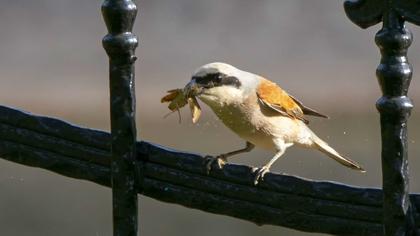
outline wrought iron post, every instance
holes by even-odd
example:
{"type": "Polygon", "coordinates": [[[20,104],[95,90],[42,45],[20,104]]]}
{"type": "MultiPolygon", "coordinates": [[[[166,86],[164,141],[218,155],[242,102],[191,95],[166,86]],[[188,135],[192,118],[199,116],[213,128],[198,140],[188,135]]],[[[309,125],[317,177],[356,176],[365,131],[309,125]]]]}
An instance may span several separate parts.
{"type": "Polygon", "coordinates": [[[364,0],[357,1],[345,1],[345,7],[346,13],[351,20],[360,26],[366,28],[383,20],[383,27],[376,35],[375,40],[380,50],[382,57],[376,72],[383,94],[376,104],[380,116],[382,143],[383,202],[383,212],[384,234],[388,236],[395,235],[415,235],[415,229],[412,211],[409,198],[409,181],[407,143],[407,121],[413,106],[411,100],[406,96],[412,76],[412,68],[407,59],[407,50],[412,41],[412,34],[405,26],[405,20],[418,24],[419,20],[418,11],[420,3],[412,0],[364,0]]]}
{"type": "Polygon", "coordinates": [[[404,23],[401,17],[397,16],[393,10],[390,9],[384,13],[383,22],[383,27],[376,35],[375,40],[382,54],[382,58],[377,70],[377,76],[384,95],[375,103],[380,114],[382,141],[382,162],[383,184],[383,203],[384,225],[386,235],[409,235],[410,228],[414,230],[410,212],[409,189],[408,155],[407,150],[408,143],[407,140],[407,121],[413,106],[410,99],[407,96],[407,92],[410,82],[412,74],[411,65],[408,63],[406,55],[407,49],[411,44],[412,38],[411,32],[405,28],[404,23]]]}
{"type": "Polygon", "coordinates": [[[103,45],[109,57],[110,65],[109,69],[110,83],[110,98],[111,120],[112,146],[111,179],[112,184],[114,236],[132,236],[137,235],[138,208],[136,184],[136,174],[135,163],[136,149],[135,101],[134,66],[135,59],[134,52],[138,44],[137,38],[132,32],[132,30],[137,11],[136,5],[130,0],[105,0],[102,6],[102,13],[109,32],[103,39],[103,45]]]}

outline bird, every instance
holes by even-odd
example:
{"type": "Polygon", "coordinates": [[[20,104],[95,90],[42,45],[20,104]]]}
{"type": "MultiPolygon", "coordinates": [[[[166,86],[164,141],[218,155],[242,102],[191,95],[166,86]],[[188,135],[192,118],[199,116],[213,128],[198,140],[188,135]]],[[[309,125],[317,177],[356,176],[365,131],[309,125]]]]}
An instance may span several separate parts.
{"type": "Polygon", "coordinates": [[[196,97],[208,106],[225,125],[245,141],[245,147],[240,149],[218,155],[207,160],[207,170],[210,171],[214,162],[220,169],[233,155],[249,152],[256,147],[273,151],[274,155],[264,166],[255,169],[254,186],[264,179],[264,175],[269,172],[271,167],[285,152],[287,148],[295,145],[320,151],[344,166],[363,172],[366,172],[358,163],[341,155],[313,132],[308,126],[309,121],[306,116],[328,117],[306,106],[275,83],[259,75],[244,71],[226,63],[220,62],[213,62],[199,67],[193,74],[190,81],[183,89],[185,96],[196,97]]]}

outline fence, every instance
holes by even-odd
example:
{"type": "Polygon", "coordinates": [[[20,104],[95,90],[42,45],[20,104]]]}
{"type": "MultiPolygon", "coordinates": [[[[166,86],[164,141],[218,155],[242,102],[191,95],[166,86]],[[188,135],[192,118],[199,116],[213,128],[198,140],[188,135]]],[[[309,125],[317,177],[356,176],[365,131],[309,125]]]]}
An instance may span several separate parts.
{"type": "Polygon", "coordinates": [[[384,95],[376,103],[381,116],[383,189],[353,187],[337,183],[312,181],[297,177],[269,173],[258,186],[252,186],[253,174],[251,167],[228,164],[221,170],[216,169],[207,175],[203,162],[203,156],[173,150],[143,141],[136,142],[134,83],[134,51],[137,46],[137,37],[131,33],[137,10],[132,0],[105,0],[102,9],[109,33],[103,38],[103,45],[110,59],[111,125],[111,134],[101,131],[81,128],[56,119],[34,115],[0,105],[0,158],[26,165],[46,169],[68,177],[87,180],[113,189],[113,211],[114,235],[137,235],[137,194],[141,194],[163,201],[247,220],[260,225],[267,224],[284,226],[303,231],[345,235],[420,235],[420,195],[408,193],[407,130],[406,122],[413,107],[407,93],[412,74],[411,67],[406,58],[407,50],[412,40],[411,32],[405,28],[405,20],[420,25],[420,2],[413,0],[370,0],[346,1],[344,5],[348,17],[359,26],[366,28],[383,21],[383,26],[375,38],[382,55],[377,74],[384,95]]]}

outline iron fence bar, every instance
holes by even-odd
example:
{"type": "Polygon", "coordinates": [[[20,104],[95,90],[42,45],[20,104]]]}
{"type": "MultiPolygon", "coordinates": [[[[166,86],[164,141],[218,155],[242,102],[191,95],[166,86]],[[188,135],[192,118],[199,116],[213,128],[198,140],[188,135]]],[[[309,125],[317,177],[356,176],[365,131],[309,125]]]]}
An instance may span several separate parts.
{"type": "Polygon", "coordinates": [[[412,34],[405,26],[406,20],[416,24],[420,24],[420,1],[406,0],[360,0],[356,1],[346,1],[344,7],[349,18],[363,29],[383,21],[383,27],[375,36],[375,41],[381,52],[381,60],[376,73],[383,95],[377,102],[376,106],[380,114],[382,145],[383,201],[384,233],[388,236],[416,235],[413,205],[410,205],[409,194],[408,152],[407,131],[407,122],[413,105],[407,94],[412,75],[412,68],[407,59],[407,51],[412,41],[412,34]]]}
{"type": "Polygon", "coordinates": [[[381,61],[377,69],[377,77],[383,93],[383,96],[377,101],[376,106],[380,113],[380,117],[382,140],[382,161],[383,197],[384,227],[385,235],[393,236],[414,235],[414,222],[410,207],[409,194],[408,148],[407,135],[407,121],[413,106],[411,100],[406,96],[412,75],[412,70],[406,56],[407,50],[412,41],[412,37],[411,32],[405,27],[403,18],[398,16],[392,8],[388,7],[383,16],[383,27],[376,35],[375,40],[380,49],[382,56],[381,61]]]}
{"type": "MultiPolygon", "coordinates": [[[[313,181],[286,175],[268,174],[265,181],[255,188],[252,183],[253,175],[250,167],[228,164],[221,170],[216,170],[207,175],[203,165],[203,156],[179,152],[142,141],[137,143],[137,167],[144,169],[144,183],[138,188],[137,192],[156,199],[219,214],[231,216],[260,224],[268,224],[285,226],[299,230],[334,234],[355,235],[383,235],[382,226],[382,191],[378,189],[352,187],[337,183],[313,181]]],[[[0,156],[5,159],[22,164],[46,169],[69,177],[87,180],[106,186],[110,186],[110,170],[111,156],[110,149],[111,135],[105,132],[77,127],[56,119],[36,116],[6,107],[0,106],[0,156]]],[[[420,206],[420,194],[411,194],[411,202],[415,205],[420,206]]],[[[420,231],[420,214],[416,212],[416,228],[420,231]]]]}
{"type": "Polygon", "coordinates": [[[109,69],[111,123],[112,145],[111,180],[112,185],[114,236],[133,236],[137,235],[138,229],[138,204],[136,184],[136,165],[135,167],[136,145],[135,104],[134,63],[136,59],[134,52],[137,45],[137,38],[132,32],[133,26],[137,11],[136,5],[130,0],[105,0],[102,6],[102,13],[109,32],[103,39],[103,45],[109,57],[110,62],[109,69]]]}

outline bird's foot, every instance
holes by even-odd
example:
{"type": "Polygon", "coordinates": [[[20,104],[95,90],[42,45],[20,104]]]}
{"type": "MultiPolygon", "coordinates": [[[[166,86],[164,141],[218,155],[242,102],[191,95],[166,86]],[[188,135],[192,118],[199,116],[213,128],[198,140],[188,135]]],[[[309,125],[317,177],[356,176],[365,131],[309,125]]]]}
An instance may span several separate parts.
{"type": "Polygon", "coordinates": [[[217,167],[220,169],[226,164],[227,160],[226,156],[222,154],[216,157],[210,156],[206,156],[204,160],[204,161],[206,168],[207,174],[209,174],[211,170],[214,163],[216,163],[217,167]]]}
{"type": "Polygon", "coordinates": [[[255,174],[254,181],[254,185],[257,185],[259,182],[264,180],[264,175],[269,172],[269,167],[265,166],[264,166],[260,168],[258,168],[256,169],[255,174]]]}

